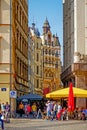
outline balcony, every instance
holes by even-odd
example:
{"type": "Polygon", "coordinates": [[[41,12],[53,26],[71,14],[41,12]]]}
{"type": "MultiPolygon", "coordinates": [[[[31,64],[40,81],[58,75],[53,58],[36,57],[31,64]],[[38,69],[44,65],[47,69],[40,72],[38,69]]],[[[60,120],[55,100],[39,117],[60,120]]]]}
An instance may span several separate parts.
{"type": "Polygon", "coordinates": [[[87,72],[87,63],[76,63],[72,64],[72,72],[76,72],[79,71],[83,72],[87,72]]]}
{"type": "Polygon", "coordinates": [[[82,75],[86,75],[85,74],[87,75],[87,63],[74,63],[71,65],[64,71],[63,72],[61,75],[61,78],[62,80],[66,78],[74,73],[82,75]]]}

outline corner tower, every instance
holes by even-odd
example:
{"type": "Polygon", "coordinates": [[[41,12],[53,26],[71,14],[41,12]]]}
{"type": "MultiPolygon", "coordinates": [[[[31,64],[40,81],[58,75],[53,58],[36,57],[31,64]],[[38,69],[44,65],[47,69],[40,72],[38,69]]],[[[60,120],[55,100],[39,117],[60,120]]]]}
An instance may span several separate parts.
{"type": "Polygon", "coordinates": [[[50,28],[49,21],[48,23],[47,17],[46,19],[43,26],[43,35],[41,36],[42,40],[43,56],[43,84],[42,82],[43,86],[43,95],[48,94],[46,93],[51,92],[58,89],[60,86],[60,78],[61,66],[60,53],[61,49],[59,41],[59,38],[55,35],[52,34],[50,28]]]}

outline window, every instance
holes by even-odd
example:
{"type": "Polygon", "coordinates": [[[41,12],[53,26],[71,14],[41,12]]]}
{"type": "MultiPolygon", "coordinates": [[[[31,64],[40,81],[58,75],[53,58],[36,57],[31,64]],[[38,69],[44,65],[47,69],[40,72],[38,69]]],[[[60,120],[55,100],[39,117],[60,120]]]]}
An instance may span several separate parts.
{"type": "Polygon", "coordinates": [[[58,68],[58,61],[56,61],[55,68],[58,68]]]}
{"type": "Polygon", "coordinates": [[[21,10],[22,10],[20,6],[20,24],[21,23],[22,11],[21,10]]]}
{"type": "Polygon", "coordinates": [[[17,71],[18,75],[19,73],[19,64],[20,66],[19,62],[19,58],[17,56],[17,69],[16,67],[17,71]]]}
{"type": "Polygon", "coordinates": [[[22,37],[20,32],[20,48],[19,48],[21,51],[21,45],[22,37]]]}
{"type": "Polygon", "coordinates": [[[39,74],[39,66],[37,66],[37,71],[36,69],[37,72],[35,73],[39,74]]]}
{"type": "Polygon", "coordinates": [[[38,50],[39,46],[37,42],[36,46],[37,45],[36,47],[38,50]]]}
{"type": "Polygon", "coordinates": [[[45,59],[45,63],[47,63],[48,62],[47,57],[45,59]]]}
{"type": "Polygon", "coordinates": [[[37,53],[36,61],[39,61],[39,54],[37,53]]]}
{"type": "Polygon", "coordinates": [[[21,74],[21,59],[20,61],[20,76],[21,74]]]}
{"type": "Polygon", "coordinates": [[[51,50],[49,50],[49,55],[51,55],[51,50]]]}
{"type": "Polygon", "coordinates": [[[45,54],[47,54],[47,48],[45,51],[45,54]]]}
{"type": "Polygon", "coordinates": [[[37,80],[37,88],[39,88],[39,80],[37,80]]]}
{"type": "MultiPolygon", "coordinates": [[[[0,38],[0,60],[1,60],[1,36],[0,38]]],[[[0,62],[1,62],[1,61],[0,61],[0,62]]]]}

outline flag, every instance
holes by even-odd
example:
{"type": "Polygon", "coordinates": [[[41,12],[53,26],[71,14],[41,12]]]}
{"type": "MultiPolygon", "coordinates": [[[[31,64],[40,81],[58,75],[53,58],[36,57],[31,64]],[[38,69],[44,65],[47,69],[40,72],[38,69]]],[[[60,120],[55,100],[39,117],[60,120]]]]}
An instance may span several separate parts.
{"type": "Polygon", "coordinates": [[[48,87],[46,88],[44,88],[43,91],[43,95],[45,95],[50,92],[50,88],[48,87]]]}

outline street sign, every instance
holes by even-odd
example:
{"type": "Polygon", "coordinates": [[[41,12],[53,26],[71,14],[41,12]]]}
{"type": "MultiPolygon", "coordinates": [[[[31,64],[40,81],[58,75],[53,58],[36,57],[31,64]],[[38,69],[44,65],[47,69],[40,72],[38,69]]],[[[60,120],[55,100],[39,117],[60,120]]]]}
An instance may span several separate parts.
{"type": "Polygon", "coordinates": [[[6,91],[6,88],[1,88],[1,91],[6,91]]]}
{"type": "Polygon", "coordinates": [[[17,92],[13,90],[11,91],[10,92],[10,98],[16,98],[17,96],[17,92]]]}

